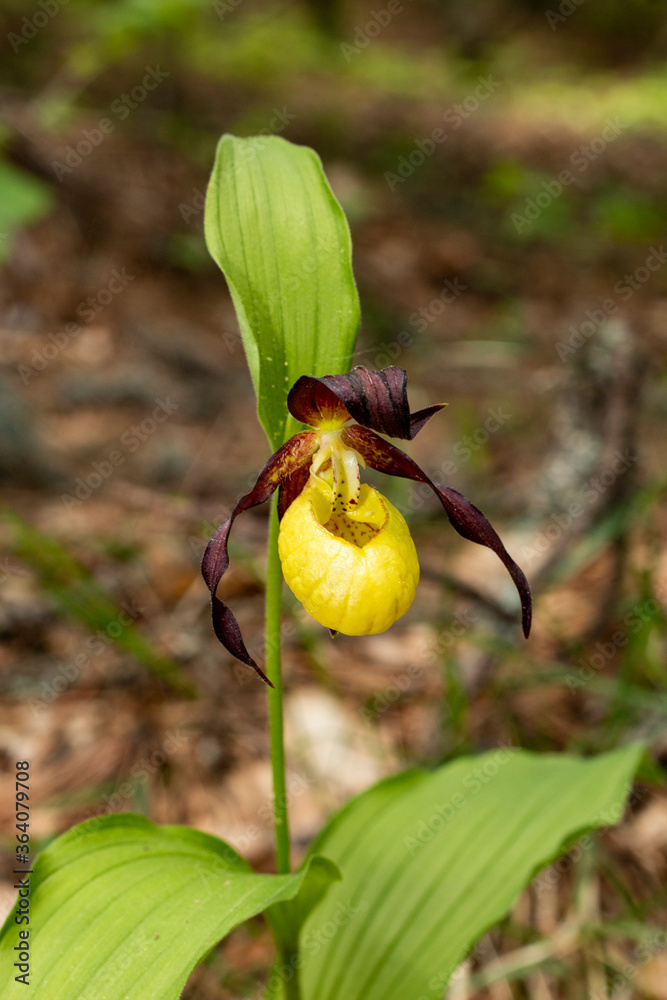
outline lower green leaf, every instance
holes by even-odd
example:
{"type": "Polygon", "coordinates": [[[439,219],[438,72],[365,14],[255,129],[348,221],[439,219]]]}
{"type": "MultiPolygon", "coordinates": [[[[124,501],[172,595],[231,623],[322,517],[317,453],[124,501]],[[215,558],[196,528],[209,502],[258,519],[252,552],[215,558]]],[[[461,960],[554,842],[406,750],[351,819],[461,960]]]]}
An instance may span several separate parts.
{"type": "Polygon", "coordinates": [[[301,1000],[436,1000],[442,996],[454,969],[481,934],[503,917],[534,874],[582,831],[619,821],[643,748],[634,746],[587,761],[567,755],[535,755],[508,747],[479,757],[458,759],[432,773],[412,772],[385,781],[346,806],[316,840],[312,851],[323,852],[339,866],[344,876],[305,923],[301,938],[301,1000]]]}
{"type": "Polygon", "coordinates": [[[118,814],[90,820],[61,835],[39,858],[30,879],[29,924],[15,922],[16,908],[0,931],[0,995],[6,1000],[26,996],[24,983],[15,979],[23,971],[15,967],[20,930],[29,930],[30,971],[27,979],[34,995],[49,1000],[176,1000],[197,962],[234,927],[276,903],[293,899],[302,888],[307,899],[309,873],[312,869],[318,893],[322,890],[322,878],[338,876],[334,865],[312,857],[300,872],[292,875],[256,875],[236,851],[218,839],[183,826],[157,826],[139,815],[118,814]]]}
{"type": "Polygon", "coordinates": [[[311,860],[308,876],[294,898],[286,902],[275,903],[267,909],[266,916],[273,929],[274,938],[284,952],[296,952],[301,929],[306,919],[321,901],[333,882],[341,880],[341,873],[337,866],[325,857],[315,856],[311,860]]]}

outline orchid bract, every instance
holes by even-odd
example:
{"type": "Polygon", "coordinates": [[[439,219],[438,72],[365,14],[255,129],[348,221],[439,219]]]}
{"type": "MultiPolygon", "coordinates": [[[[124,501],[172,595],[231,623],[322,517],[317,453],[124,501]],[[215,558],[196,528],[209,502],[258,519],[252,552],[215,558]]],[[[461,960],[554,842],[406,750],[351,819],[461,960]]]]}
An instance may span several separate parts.
{"type": "Polygon", "coordinates": [[[444,404],[436,404],[411,414],[408,406],[405,371],[394,366],[376,372],[359,366],[346,375],[302,376],[293,386],[286,401],[291,416],[312,428],[296,434],[274,453],[260,473],[254,488],[238,502],[229,519],[214,533],[203,558],[202,571],[212,596],[214,629],[227,650],[268,679],[246,649],[236,618],[216,593],[229,562],[227,547],[231,524],[240,513],[267,500],[278,487],[280,524],[279,549],[284,577],[295,596],[318,622],[335,632],[351,635],[374,634],[385,630],[411,606],[419,576],[417,554],[405,520],[383,495],[360,481],[360,468],[367,466],[388,474],[426,483],[434,490],[455,530],[465,538],[493,549],[507,568],[520,594],[524,635],[530,634],[531,598],[527,580],[482,512],[454,488],[435,484],[413,460],[379,435],[411,439],[444,404]]]}

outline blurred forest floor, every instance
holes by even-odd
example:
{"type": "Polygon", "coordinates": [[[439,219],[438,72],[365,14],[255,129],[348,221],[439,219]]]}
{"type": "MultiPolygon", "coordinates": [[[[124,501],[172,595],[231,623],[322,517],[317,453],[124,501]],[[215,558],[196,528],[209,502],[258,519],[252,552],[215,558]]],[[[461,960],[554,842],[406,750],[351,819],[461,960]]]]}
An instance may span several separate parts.
{"type": "MultiPolygon", "coordinates": [[[[138,810],[160,822],[187,823],[227,839],[263,871],[272,868],[272,836],[265,690],[250,670],[232,661],[214,638],[199,562],[208,538],[268,457],[228,292],[202,241],[203,197],[218,135],[266,130],[315,147],[350,221],[364,321],[355,363],[407,368],[412,408],[443,400],[450,404],[409,447],[425,470],[464,492],[489,516],[533,585],[537,605],[531,641],[521,640],[514,589],[494,555],[456,537],[433,500],[408,483],[384,479],[381,488],[408,517],[420,555],[422,579],[411,611],[384,636],[332,639],[286,595],[285,642],[290,800],[295,859],[334,808],[387,773],[509,743],[538,751],[594,752],[642,739],[651,752],[624,821],[546,871],[458,971],[450,998],[666,998],[667,744],[665,678],[667,583],[664,444],[667,360],[667,109],[660,4],[609,4],[606,18],[586,4],[551,24],[546,3],[404,6],[384,27],[360,6],[188,2],[103,4],[89,0],[83,22],[65,5],[43,26],[18,2],[5,4],[0,167],[0,477],[4,492],[0,522],[0,827],[8,833],[0,905],[8,912],[11,902],[9,785],[15,760],[31,761],[36,847],[92,814],[138,810]]],[[[193,977],[185,995],[193,1000],[254,996],[270,962],[270,937],[258,920],[236,931],[193,977]]],[[[261,650],[263,558],[268,510],[259,509],[236,522],[225,593],[253,647],[261,650]]]]}

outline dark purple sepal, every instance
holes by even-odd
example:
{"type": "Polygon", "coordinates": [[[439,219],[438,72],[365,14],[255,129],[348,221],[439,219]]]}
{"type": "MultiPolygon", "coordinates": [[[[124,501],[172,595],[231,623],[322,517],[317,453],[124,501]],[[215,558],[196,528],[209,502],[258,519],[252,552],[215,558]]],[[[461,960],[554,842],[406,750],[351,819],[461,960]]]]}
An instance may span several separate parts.
{"type": "Polygon", "coordinates": [[[309,465],[305,464],[296,468],[280,485],[278,503],[278,515],[281,520],[284,515],[292,503],[303,490],[308,482],[310,471],[309,465]]]}
{"type": "Polygon", "coordinates": [[[237,620],[232,612],[216,595],[217,587],[229,564],[228,547],[229,534],[235,518],[243,512],[266,501],[283,481],[291,479],[297,471],[309,463],[319,444],[319,433],[307,430],[294,436],[272,455],[261,471],[252,490],[238,501],[229,519],[218,528],[208,543],[202,562],[202,574],[212,596],[212,611],[214,631],[221,644],[235,657],[253,668],[266,683],[273,686],[247,650],[237,620]]]}
{"type": "Polygon", "coordinates": [[[434,404],[428,407],[422,409],[411,414],[410,419],[410,431],[409,440],[413,439],[416,435],[434,414],[440,411],[449,404],[434,404]]]}
{"type": "Polygon", "coordinates": [[[462,494],[453,488],[441,486],[428,482],[436,492],[454,528],[462,537],[490,548],[500,559],[508,571],[515,585],[520,597],[522,609],[522,628],[525,638],[529,636],[532,619],[532,600],[529,585],[524,573],[508,553],[498,535],[484,514],[462,494]]]}
{"type": "Polygon", "coordinates": [[[363,426],[395,438],[412,439],[430,418],[446,404],[435,404],[411,414],[407,398],[407,373],[395,365],[379,371],[370,370],[360,366],[343,375],[329,375],[321,377],[303,376],[296,382],[288,397],[288,408],[294,417],[312,426],[320,426],[337,420],[341,427],[350,417],[363,426]]]}
{"type": "Polygon", "coordinates": [[[408,455],[364,427],[352,426],[344,429],[342,436],[345,443],[359,452],[370,467],[387,474],[426,483],[437,495],[452,525],[459,534],[466,539],[490,548],[501,560],[507,569],[519,593],[522,609],[522,625],[524,636],[529,637],[532,617],[532,600],[529,586],[524,573],[509,555],[497,533],[484,514],[464,496],[454,489],[435,484],[408,455]]]}
{"type": "Polygon", "coordinates": [[[344,404],[332,390],[320,379],[313,376],[303,375],[295,382],[288,395],[287,404],[290,413],[298,420],[310,426],[319,428],[336,426],[341,427],[352,418],[344,404]]]}

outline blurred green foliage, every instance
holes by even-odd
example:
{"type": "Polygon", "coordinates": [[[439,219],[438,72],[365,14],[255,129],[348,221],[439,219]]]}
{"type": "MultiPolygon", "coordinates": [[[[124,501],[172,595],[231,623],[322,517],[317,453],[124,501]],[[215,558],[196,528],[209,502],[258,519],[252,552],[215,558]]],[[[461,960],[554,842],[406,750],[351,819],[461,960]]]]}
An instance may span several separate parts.
{"type": "Polygon", "coordinates": [[[181,696],[193,696],[193,685],[176,663],[163,654],[130,622],[126,621],[128,615],[96,580],[92,572],[60,542],[48,535],[38,531],[12,509],[2,511],[2,522],[10,537],[8,551],[36,574],[41,588],[50,598],[58,610],[93,633],[99,634],[151,670],[181,696]]]}
{"type": "Polygon", "coordinates": [[[53,207],[54,199],[49,188],[44,182],[0,159],[0,263],[10,255],[13,237],[23,228],[46,216],[53,207]]]}

